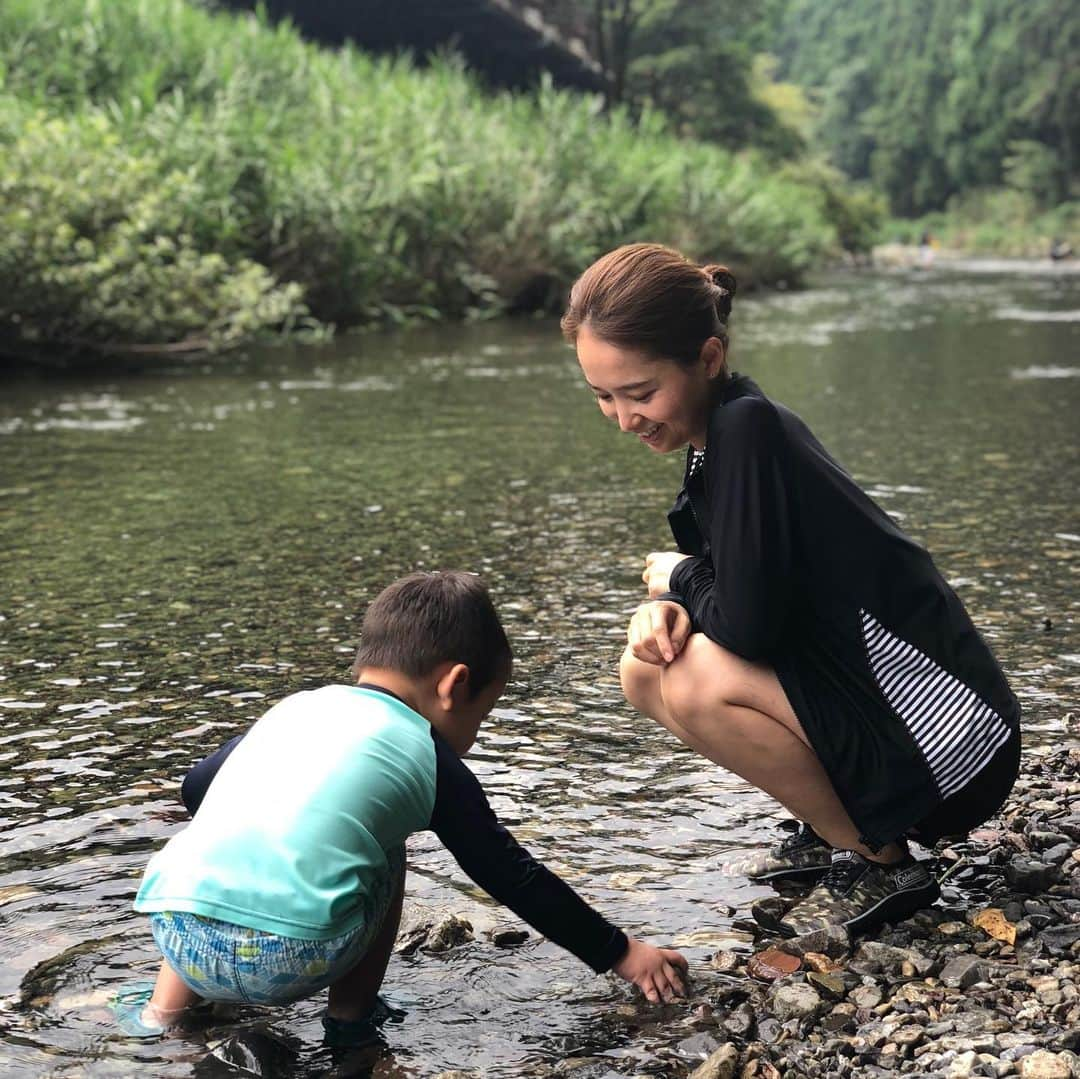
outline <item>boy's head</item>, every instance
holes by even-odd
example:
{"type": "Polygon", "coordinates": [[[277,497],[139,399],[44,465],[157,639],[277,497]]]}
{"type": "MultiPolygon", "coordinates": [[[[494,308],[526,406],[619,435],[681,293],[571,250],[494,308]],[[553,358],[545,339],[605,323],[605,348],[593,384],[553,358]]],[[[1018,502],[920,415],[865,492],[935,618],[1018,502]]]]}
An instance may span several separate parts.
{"type": "Polygon", "coordinates": [[[355,677],[364,669],[399,673],[418,687],[425,686],[431,699],[418,708],[457,749],[470,746],[483,716],[500,694],[511,672],[512,650],[484,583],[478,577],[459,571],[415,572],[389,585],[370,604],[362,622],[361,643],[352,669],[355,677]],[[456,725],[453,738],[448,732],[456,725]]]}

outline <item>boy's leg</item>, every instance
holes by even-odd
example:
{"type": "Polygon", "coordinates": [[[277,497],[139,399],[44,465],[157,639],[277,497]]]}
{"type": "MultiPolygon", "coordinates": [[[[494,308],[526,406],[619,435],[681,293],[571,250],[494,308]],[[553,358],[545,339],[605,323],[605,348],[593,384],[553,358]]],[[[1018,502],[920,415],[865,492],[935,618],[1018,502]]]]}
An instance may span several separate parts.
{"type": "Polygon", "coordinates": [[[627,701],[659,722],[696,751],[738,775],[776,799],[836,849],[853,850],[874,862],[892,863],[903,857],[905,849],[893,842],[873,853],[859,841],[859,832],[840,801],[824,769],[810,745],[773,670],[740,658],[699,634],[693,634],[675,661],[663,668],[637,660],[627,648],[619,668],[627,701]]]}
{"type": "Polygon", "coordinates": [[[402,913],[404,892],[405,868],[403,862],[395,885],[395,893],[378,934],[362,959],[345,975],[329,987],[328,1017],[343,1022],[355,1022],[367,1017],[375,1005],[379,988],[382,984],[397,935],[402,913]]]}
{"type": "Polygon", "coordinates": [[[175,1022],[185,1009],[199,1002],[201,998],[187,986],[167,961],[163,959],[152,994],[144,1013],[146,1019],[154,1021],[166,1028],[175,1022]]]}

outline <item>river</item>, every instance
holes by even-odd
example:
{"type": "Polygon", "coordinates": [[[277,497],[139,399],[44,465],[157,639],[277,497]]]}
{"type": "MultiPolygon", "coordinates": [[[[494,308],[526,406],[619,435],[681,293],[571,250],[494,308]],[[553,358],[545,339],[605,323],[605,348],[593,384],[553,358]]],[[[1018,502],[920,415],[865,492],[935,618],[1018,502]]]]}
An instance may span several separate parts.
{"type": "MultiPolygon", "coordinates": [[[[411,841],[407,925],[453,911],[472,919],[478,940],[444,955],[394,956],[386,988],[408,1017],[386,1028],[387,1048],[377,1061],[341,1059],[321,1045],[320,1000],[282,1012],[242,1009],[182,1036],[144,1045],[118,1037],[103,1003],[120,983],[153,973],[156,957],[146,922],[130,906],[146,857],[183,823],[177,784],[187,768],[290,691],[347,678],[364,603],[387,581],[419,566],[479,571],[488,580],[518,657],[512,682],[470,758],[500,814],[521,840],[627,931],[678,944],[699,965],[722,943],[746,946],[732,923],[763,890],[722,874],[725,853],[769,842],[778,807],[633,714],[620,698],[616,668],[646,551],[669,546],[664,517],[683,463],[656,456],[602,420],[553,321],[509,321],[341,337],[328,347],[275,349],[199,363],[90,374],[8,372],[0,377],[0,822],[0,1074],[16,1076],[348,1075],[427,1076],[456,1067],[507,1078],[573,1054],[605,1055],[613,1074],[633,1071],[663,1034],[657,1023],[620,1022],[630,994],[533,934],[521,948],[495,949],[483,931],[516,922],[475,889],[429,833],[411,841]]],[[[934,557],[997,652],[1025,709],[1025,743],[1033,752],[1060,739],[1079,684],[1080,275],[1038,266],[972,264],[962,268],[828,275],[806,291],[739,298],[733,322],[733,365],[802,415],[829,449],[934,557]]]]}

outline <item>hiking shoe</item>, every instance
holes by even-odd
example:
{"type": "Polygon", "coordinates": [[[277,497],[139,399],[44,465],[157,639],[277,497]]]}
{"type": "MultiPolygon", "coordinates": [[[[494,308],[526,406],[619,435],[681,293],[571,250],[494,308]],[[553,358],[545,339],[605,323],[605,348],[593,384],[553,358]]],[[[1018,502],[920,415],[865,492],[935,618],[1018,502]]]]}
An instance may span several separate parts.
{"type": "Polygon", "coordinates": [[[770,850],[729,863],[725,868],[727,875],[739,875],[759,883],[794,881],[812,882],[824,876],[829,871],[832,848],[814,832],[810,825],[796,820],[783,821],[781,827],[792,833],[770,850]]]}
{"type": "Polygon", "coordinates": [[[870,862],[854,851],[838,850],[833,853],[828,872],[808,895],[794,905],[779,922],[779,931],[786,936],[799,936],[833,925],[842,926],[852,935],[868,930],[887,920],[899,920],[934,902],[940,895],[939,885],[924,865],[909,854],[898,862],[888,866],[870,862]]]}

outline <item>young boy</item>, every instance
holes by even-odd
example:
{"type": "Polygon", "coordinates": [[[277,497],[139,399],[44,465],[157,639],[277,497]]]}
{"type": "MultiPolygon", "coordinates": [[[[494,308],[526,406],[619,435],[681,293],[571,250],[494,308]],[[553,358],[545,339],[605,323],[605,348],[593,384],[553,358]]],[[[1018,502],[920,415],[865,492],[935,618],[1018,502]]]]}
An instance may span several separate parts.
{"type": "Polygon", "coordinates": [[[413,831],[433,829],[471,879],[543,934],[600,972],[610,969],[655,1001],[682,994],[686,960],[678,953],[626,937],[520,846],[497,820],[478,782],[461,760],[511,675],[512,651],[484,585],[468,573],[415,573],[385,588],[366,611],[354,672],[358,684],[295,693],[269,710],[252,728],[194,767],[183,783],[182,796],[194,820],[150,860],[134,908],[150,914],[152,931],[164,958],[154,989],[120,994],[114,1008],[124,1030],[143,1037],[161,1034],[199,999],[283,1005],[330,988],[325,1025],[332,1040],[344,1040],[368,1026],[397,933],[404,891],[404,841],[413,831]]]}

